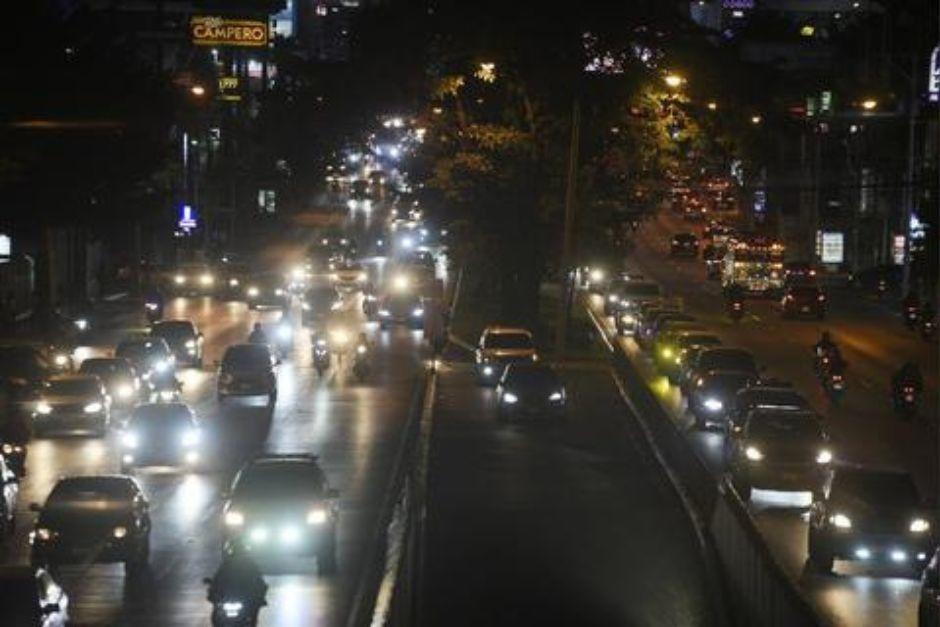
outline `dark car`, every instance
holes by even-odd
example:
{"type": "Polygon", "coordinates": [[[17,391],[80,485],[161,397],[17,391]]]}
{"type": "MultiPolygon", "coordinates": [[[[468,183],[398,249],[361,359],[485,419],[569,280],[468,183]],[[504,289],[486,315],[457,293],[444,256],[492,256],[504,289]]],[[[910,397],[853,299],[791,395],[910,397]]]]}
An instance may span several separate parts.
{"type": "Polygon", "coordinates": [[[817,415],[813,413],[770,410],[755,410],[750,413],[742,425],[733,429],[729,445],[728,464],[732,483],[743,500],[749,500],[753,489],[790,492],[808,492],[814,495],[820,494],[831,473],[830,467],[833,457],[829,439],[817,415]]]}
{"type": "Polygon", "coordinates": [[[699,248],[699,242],[697,236],[692,233],[680,233],[673,236],[670,246],[670,254],[675,257],[689,257],[694,258],[698,256],[699,248]]]}
{"type": "Polygon", "coordinates": [[[218,374],[217,399],[221,403],[231,396],[267,396],[269,406],[273,406],[277,398],[276,359],[268,345],[260,344],[237,344],[227,348],[223,356],[218,374]]]}
{"type": "Polygon", "coordinates": [[[122,472],[127,472],[130,468],[149,466],[181,466],[191,468],[196,466],[201,460],[200,454],[202,434],[191,409],[183,403],[150,403],[136,406],[121,435],[122,454],[121,459],[122,472]]]}
{"type": "Polygon", "coordinates": [[[340,298],[336,291],[332,286],[326,285],[320,285],[308,289],[301,300],[301,317],[303,326],[308,326],[327,317],[333,311],[338,308],[341,302],[340,298]]]}
{"type": "Polygon", "coordinates": [[[304,454],[263,455],[247,463],[237,474],[222,509],[226,537],[245,546],[257,555],[316,555],[320,572],[333,572],[336,568],[336,537],[339,515],[337,503],[338,492],[330,488],[326,478],[315,456],[304,454]]]}
{"type": "Polygon", "coordinates": [[[266,273],[254,276],[247,284],[245,288],[245,298],[250,310],[264,309],[276,309],[285,310],[290,308],[291,296],[285,285],[284,278],[278,273],[266,273]]]}
{"type": "Polygon", "coordinates": [[[797,284],[809,282],[815,282],[817,273],[812,263],[808,261],[791,261],[783,263],[784,281],[789,284],[797,284]]]}
{"type": "Polygon", "coordinates": [[[35,346],[22,344],[0,345],[0,379],[14,385],[25,387],[37,387],[51,374],[56,371],[52,363],[48,360],[46,352],[35,346]]]}
{"type": "Polygon", "coordinates": [[[744,371],[720,370],[711,370],[699,377],[691,391],[688,406],[694,416],[697,428],[703,429],[715,426],[725,428],[734,401],[739,391],[754,383],[757,379],[753,373],[744,371]]]}
{"type": "Polygon", "coordinates": [[[732,426],[743,424],[744,420],[752,411],[759,410],[788,411],[806,411],[811,410],[808,401],[798,392],[794,388],[780,385],[763,384],[754,385],[739,391],[731,409],[730,421],[732,426]]]}
{"type": "Polygon", "coordinates": [[[2,624],[11,627],[65,627],[69,621],[68,609],[69,605],[68,596],[45,569],[24,565],[0,567],[0,620],[2,624]]]}
{"type": "Polygon", "coordinates": [[[250,267],[244,263],[231,261],[222,264],[219,274],[220,283],[218,293],[225,299],[237,301],[245,299],[245,286],[249,282],[251,274],[250,267]]]}
{"type": "Polygon", "coordinates": [[[940,627],[940,549],[937,548],[922,575],[920,597],[918,605],[918,627],[940,627]]]}
{"type": "Polygon", "coordinates": [[[404,324],[416,329],[423,327],[424,313],[424,308],[420,298],[417,294],[410,292],[400,292],[387,295],[380,303],[378,312],[380,327],[385,330],[394,324],[404,324]]]}
{"type": "Polygon", "coordinates": [[[149,557],[151,523],[149,513],[149,504],[141,488],[133,478],[120,475],[92,475],[62,478],[55,485],[43,506],[33,503],[30,508],[39,514],[30,538],[31,548],[31,564],[38,566],[95,562],[100,563],[123,562],[128,575],[138,574],[146,567],[149,557]]]}
{"type": "Polygon", "coordinates": [[[694,316],[680,312],[670,312],[666,311],[657,315],[647,324],[641,325],[641,333],[636,336],[637,341],[643,348],[648,349],[654,346],[661,333],[671,326],[676,329],[675,325],[683,323],[692,324],[700,329],[701,327],[694,316]]]}
{"type": "Polygon", "coordinates": [[[701,351],[689,369],[682,382],[688,389],[692,389],[701,377],[709,372],[719,370],[744,372],[753,375],[754,379],[759,378],[760,369],[751,353],[744,349],[724,347],[717,347],[701,351]]]}
{"type": "Polygon", "coordinates": [[[215,293],[217,288],[217,278],[211,267],[205,264],[197,263],[179,265],[171,274],[170,289],[173,294],[197,296],[202,295],[211,295],[215,293]]]}
{"type": "Polygon", "coordinates": [[[0,540],[4,540],[12,534],[15,527],[15,521],[16,507],[19,494],[19,483],[16,475],[9,466],[4,455],[0,455],[0,540]]]}
{"type": "Polygon", "coordinates": [[[112,406],[131,407],[136,403],[140,396],[140,379],[132,365],[124,358],[100,358],[96,357],[85,359],[82,363],[78,373],[96,376],[103,383],[112,402],[112,406]]]}
{"type": "Polygon", "coordinates": [[[115,351],[115,357],[126,359],[134,368],[144,381],[152,382],[175,377],[175,357],[164,339],[151,336],[143,336],[123,340],[118,345],[115,351]]]}
{"type": "Polygon", "coordinates": [[[839,467],[835,471],[828,490],[813,501],[810,511],[808,538],[808,563],[816,572],[827,573],[832,571],[834,560],[854,560],[869,563],[887,564],[907,569],[915,576],[919,576],[937,544],[933,517],[923,501],[910,474],[882,469],[839,467]]]}
{"type": "Polygon", "coordinates": [[[781,312],[784,317],[789,318],[801,316],[811,316],[822,320],[826,313],[826,296],[817,285],[791,285],[785,288],[781,303],[781,312]]]}
{"type": "Polygon", "coordinates": [[[151,328],[151,335],[164,339],[174,355],[177,364],[185,363],[201,369],[203,358],[203,335],[199,332],[194,323],[188,320],[164,320],[153,324],[151,328]]]}
{"type": "Polygon", "coordinates": [[[722,345],[722,340],[717,336],[709,332],[698,330],[687,330],[673,334],[671,342],[663,345],[661,350],[656,354],[657,365],[673,384],[678,382],[684,363],[688,360],[691,349],[696,348],[700,349],[716,347],[722,345]]]}
{"type": "Polygon", "coordinates": [[[97,376],[84,374],[57,375],[49,379],[39,390],[33,413],[33,430],[38,436],[54,432],[91,432],[100,437],[104,436],[110,423],[110,413],[111,401],[103,384],[97,376]]]}
{"type": "Polygon", "coordinates": [[[564,412],[567,401],[567,394],[564,384],[554,369],[546,365],[532,362],[528,363],[510,363],[505,369],[497,388],[497,411],[500,419],[525,415],[536,417],[560,417],[564,412]]]}

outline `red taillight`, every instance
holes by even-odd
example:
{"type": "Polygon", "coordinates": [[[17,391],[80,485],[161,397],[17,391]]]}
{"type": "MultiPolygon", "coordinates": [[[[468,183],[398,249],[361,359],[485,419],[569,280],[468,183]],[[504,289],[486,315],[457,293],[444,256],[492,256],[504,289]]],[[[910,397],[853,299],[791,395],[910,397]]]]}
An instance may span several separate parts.
{"type": "Polygon", "coordinates": [[[837,382],[841,382],[843,378],[841,375],[833,375],[832,378],[833,381],[837,382]]]}

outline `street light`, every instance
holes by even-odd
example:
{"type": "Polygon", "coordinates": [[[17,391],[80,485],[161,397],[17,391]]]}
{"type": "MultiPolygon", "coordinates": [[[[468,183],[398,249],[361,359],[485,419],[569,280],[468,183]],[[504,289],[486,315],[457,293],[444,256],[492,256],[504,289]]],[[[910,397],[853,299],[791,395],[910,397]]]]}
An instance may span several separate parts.
{"type": "Polygon", "coordinates": [[[707,108],[712,111],[716,111],[717,109],[717,103],[713,101],[707,103],[707,108]]]}
{"type": "Polygon", "coordinates": [[[192,94],[198,97],[205,95],[205,88],[201,85],[196,84],[191,87],[190,90],[192,94]]]}
{"type": "Polygon", "coordinates": [[[665,83],[671,88],[675,89],[681,86],[685,81],[683,77],[677,74],[673,73],[668,73],[664,78],[665,83]]]}
{"type": "Polygon", "coordinates": [[[750,119],[751,123],[755,125],[759,125],[762,121],[762,117],[759,115],[753,115],[750,119]]]}
{"type": "Polygon", "coordinates": [[[493,83],[496,79],[496,67],[494,62],[481,62],[478,67],[475,73],[476,78],[487,83],[493,83]]]}
{"type": "Polygon", "coordinates": [[[862,101],[861,104],[862,109],[868,111],[872,111],[877,108],[878,104],[877,100],[869,98],[862,101]]]}

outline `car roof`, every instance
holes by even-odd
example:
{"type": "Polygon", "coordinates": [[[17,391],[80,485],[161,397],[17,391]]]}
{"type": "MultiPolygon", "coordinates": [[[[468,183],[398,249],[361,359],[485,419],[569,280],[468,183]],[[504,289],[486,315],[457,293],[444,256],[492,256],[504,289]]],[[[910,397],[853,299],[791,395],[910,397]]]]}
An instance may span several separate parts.
{"type": "Polygon", "coordinates": [[[532,333],[526,329],[519,327],[513,327],[492,325],[485,328],[483,332],[485,334],[524,334],[532,337],[532,333]]]}
{"type": "Polygon", "coordinates": [[[803,410],[795,411],[777,408],[758,408],[750,411],[747,417],[747,421],[773,418],[786,419],[812,419],[819,423],[822,428],[823,424],[820,416],[811,410],[803,410]]]}
{"type": "Polygon", "coordinates": [[[195,326],[191,320],[187,319],[166,319],[155,322],[152,326],[152,328],[167,327],[177,327],[186,326],[191,328],[195,326]]]}
{"type": "Polygon", "coordinates": [[[47,380],[49,382],[84,382],[100,384],[100,380],[96,375],[81,373],[68,373],[66,374],[51,375],[47,380]]]}

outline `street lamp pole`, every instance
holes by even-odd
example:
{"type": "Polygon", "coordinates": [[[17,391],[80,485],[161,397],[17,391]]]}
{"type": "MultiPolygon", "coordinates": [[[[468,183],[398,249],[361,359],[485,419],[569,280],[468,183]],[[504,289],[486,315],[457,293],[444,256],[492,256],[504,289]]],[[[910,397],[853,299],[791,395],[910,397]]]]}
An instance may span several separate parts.
{"type": "Polygon", "coordinates": [[[561,290],[556,331],[556,358],[561,358],[565,350],[567,341],[567,331],[574,290],[573,286],[574,276],[572,259],[573,255],[573,234],[577,195],[577,182],[580,136],[580,104],[577,97],[573,100],[569,158],[567,172],[567,185],[565,197],[565,211],[560,286],[561,290]]]}

